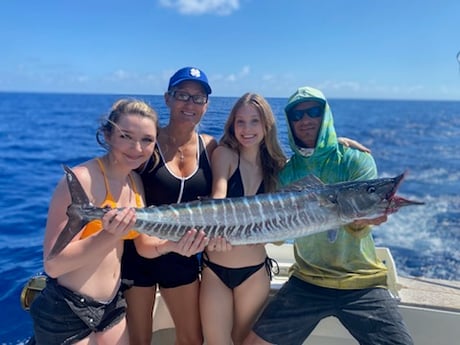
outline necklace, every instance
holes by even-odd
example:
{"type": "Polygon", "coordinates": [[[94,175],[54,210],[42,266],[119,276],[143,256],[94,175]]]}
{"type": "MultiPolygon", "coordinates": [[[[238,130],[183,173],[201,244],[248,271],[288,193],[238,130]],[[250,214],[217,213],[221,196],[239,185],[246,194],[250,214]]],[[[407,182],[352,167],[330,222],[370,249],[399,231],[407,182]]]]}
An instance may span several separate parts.
{"type": "Polygon", "coordinates": [[[170,132],[169,128],[165,128],[164,134],[165,134],[167,140],[166,142],[166,146],[167,150],[171,148],[172,148],[174,152],[175,157],[178,153],[179,155],[179,162],[182,163],[185,161],[184,148],[193,138],[188,140],[188,141],[181,145],[178,145],[177,140],[175,137],[170,135],[169,132],[170,132]]]}
{"type": "Polygon", "coordinates": [[[184,161],[184,154],[182,148],[178,147],[177,150],[180,155],[179,158],[180,162],[183,163],[184,161]]]}

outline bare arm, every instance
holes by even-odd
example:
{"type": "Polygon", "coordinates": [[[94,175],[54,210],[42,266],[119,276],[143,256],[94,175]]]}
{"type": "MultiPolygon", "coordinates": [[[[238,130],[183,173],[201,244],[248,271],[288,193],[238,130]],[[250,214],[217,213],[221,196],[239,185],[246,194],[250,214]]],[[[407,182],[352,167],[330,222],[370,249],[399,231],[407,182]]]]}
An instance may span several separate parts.
{"type": "Polygon", "coordinates": [[[339,143],[347,147],[349,147],[357,149],[364,152],[371,153],[371,150],[359,142],[355,140],[344,137],[338,137],[337,139],[339,143]]]}
{"type": "MultiPolygon", "coordinates": [[[[212,158],[212,166],[213,180],[211,197],[216,198],[225,198],[227,194],[228,184],[228,180],[234,167],[235,153],[226,147],[218,146],[214,151],[212,158]]],[[[212,251],[226,251],[231,250],[231,246],[224,238],[218,237],[210,239],[207,250],[212,251]]]]}
{"type": "Polygon", "coordinates": [[[105,214],[102,220],[103,230],[94,235],[81,240],[78,233],[71,242],[56,256],[50,260],[46,259],[57,238],[64,228],[68,218],[66,214],[67,207],[70,203],[70,197],[65,180],[63,178],[58,185],[51,201],[49,209],[44,242],[44,263],[45,271],[52,277],[57,277],[75,270],[79,268],[99,262],[106,256],[109,251],[113,250],[122,237],[133,227],[136,219],[135,213],[133,209],[127,208],[122,211],[112,210],[105,214]]]}
{"type": "Polygon", "coordinates": [[[234,158],[235,154],[229,149],[223,146],[219,146],[214,150],[211,163],[212,169],[212,177],[213,175],[211,198],[225,198],[227,194],[227,190],[228,180],[230,176],[232,170],[232,162],[234,158]]]}

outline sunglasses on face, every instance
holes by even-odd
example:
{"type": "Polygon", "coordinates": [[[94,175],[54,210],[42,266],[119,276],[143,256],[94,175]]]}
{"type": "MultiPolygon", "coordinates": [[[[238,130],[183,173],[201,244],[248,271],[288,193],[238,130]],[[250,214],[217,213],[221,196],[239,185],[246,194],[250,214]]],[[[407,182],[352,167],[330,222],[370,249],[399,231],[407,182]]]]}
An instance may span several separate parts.
{"type": "Polygon", "coordinates": [[[200,95],[191,95],[185,92],[177,90],[173,90],[175,91],[170,91],[169,94],[176,100],[184,102],[188,102],[190,98],[192,99],[193,103],[197,104],[202,105],[206,104],[208,100],[208,96],[200,95]]]}
{"type": "Polygon", "coordinates": [[[291,121],[298,121],[302,119],[305,115],[307,115],[311,118],[318,118],[322,116],[324,111],[323,107],[321,106],[316,106],[311,108],[305,109],[296,109],[289,111],[288,115],[288,119],[291,121]]]}

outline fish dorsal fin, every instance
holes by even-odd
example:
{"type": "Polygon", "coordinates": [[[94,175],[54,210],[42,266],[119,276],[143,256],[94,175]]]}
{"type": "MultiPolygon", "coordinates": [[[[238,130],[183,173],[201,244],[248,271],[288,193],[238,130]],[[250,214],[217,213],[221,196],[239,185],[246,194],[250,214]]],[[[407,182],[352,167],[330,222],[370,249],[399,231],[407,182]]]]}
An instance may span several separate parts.
{"type": "Polygon", "coordinates": [[[294,182],[280,189],[280,192],[285,192],[300,191],[306,189],[324,186],[324,184],[319,178],[312,174],[310,174],[305,177],[294,182]]]}

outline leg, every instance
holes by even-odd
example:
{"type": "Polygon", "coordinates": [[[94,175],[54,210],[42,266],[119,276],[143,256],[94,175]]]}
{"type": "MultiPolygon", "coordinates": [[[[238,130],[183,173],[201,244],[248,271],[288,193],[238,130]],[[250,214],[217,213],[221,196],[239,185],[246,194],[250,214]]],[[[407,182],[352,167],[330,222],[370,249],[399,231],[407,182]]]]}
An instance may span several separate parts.
{"type": "Polygon", "coordinates": [[[253,331],[250,331],[249,335],[246,338],[243,343],[243,345],[273,345],[273,343],[270,343],[264,340],[260,337],[253,331]]]}
{"type": "Polygon", "coordinates": [[[398,345],[412,345],[413,341],[402,318],[397,306],[397,302],[389,293],[386,289],[380,288],[373,288],[371,289],[345,291],[342,298],[342,302],[339,312],[337,316],[344,325],[357,340],[363,345],[367,344],[398,345]]]}
{"type": "Polygon", "coordinates": [[[258,316],[267,300],[270,289],[270,279],[264,266],[239,286],[234,289],[234,308],[235,312],[233,329],[232,334],[234,345],[241,345],[246,337],[249,333],[258,316]]]}
{"type": "Polygon", "coordinates": [[[233,321],[233,295],[232,290],[227,287],[210,268],[204,268],[202,275],[202,279],[200,289],[200,311],[204,337],[207,345],[227,345],[231,344],[231,336],[233,321]]]}
{"type": "Polygon", "coordinates": [[[170,312],[176,328],[176,345],[201,345],[203,342],[203,338],[201,328],[199,305],[199,280],[196,280],[192,283],[172,288],[161,288],[160,291],[170,312]]]}
{"type": "Polygon", "coordinates": [[[127,323],[129,331],[130,345],[150,345],[152,336],[152,316],[155,299],[156,287],[141,287],[133,286],[125,291],[124,294],[127,304],[127,323]]]}
{"type": "Polygon", "coordinates": [[[243,343],[244,345],[267,344],[290,345],[302,344],[303,342],[313,330],[322,318],[332,315],[334,302],[334,294],[329,294],[327,290],[304,282],[297,278],[291,277],[283,286],[280,290],[270,301],[255,324],[252,331],[243,343]]]}
{"type": "Polygon", "coordinates": [[[103,332],[99,332],[94,334],[96,340],[95,344],[102,345],[125,345],[130,344],[128,330],[126,320],[124,317],[120,322],[103,332]]]}

